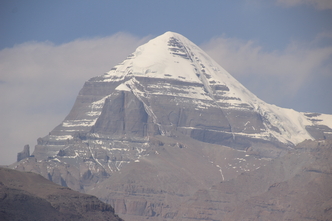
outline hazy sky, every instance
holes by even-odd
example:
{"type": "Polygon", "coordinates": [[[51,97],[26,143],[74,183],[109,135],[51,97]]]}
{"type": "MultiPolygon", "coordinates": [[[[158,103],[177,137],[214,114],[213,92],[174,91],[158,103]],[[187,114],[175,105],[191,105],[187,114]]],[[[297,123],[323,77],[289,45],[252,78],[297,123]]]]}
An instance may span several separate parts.
{"type": "Polygon", "coordinates": [[[269,103],[303,112],[318,112],[332,114],[332,0],[326,0],[195,0],[107,0],[94,1],[88,0],[59,0],[55,1],[33,0],[0,0],[0,151],[0,165],[13,163],[16,159],[16,153],[22,150],[25,144],[30,144],[32,153],[37,139],[46,135],[63,120],[70,110],[78,93],[85,81],[94,76],[101,75],[120,62],[138,46],[167,31],[177,32],[185,36],[203,49],[240,82],[260,98],[269,103]]]}

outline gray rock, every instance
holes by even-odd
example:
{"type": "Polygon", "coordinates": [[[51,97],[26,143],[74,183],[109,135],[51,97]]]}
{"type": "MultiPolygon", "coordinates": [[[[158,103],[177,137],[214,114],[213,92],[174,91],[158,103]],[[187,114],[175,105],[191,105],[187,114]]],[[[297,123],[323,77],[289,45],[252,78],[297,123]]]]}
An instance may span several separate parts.
{"type": "Polygon", "coordinates": [[[18,162],[30,156],[30,149],[29,145],[25,145],[22,152],[19,152],[17,155],[17,162],[18,162]]]}

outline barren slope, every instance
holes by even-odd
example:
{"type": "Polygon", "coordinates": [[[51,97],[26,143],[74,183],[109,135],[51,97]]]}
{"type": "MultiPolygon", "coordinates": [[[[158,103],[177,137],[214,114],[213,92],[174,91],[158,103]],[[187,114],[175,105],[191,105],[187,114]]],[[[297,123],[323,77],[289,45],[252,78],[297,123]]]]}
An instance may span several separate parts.
{"type": "Polygon", "coordinates": [[[57,185],[41,176],[30,172],[22,172],[5,168],[0,168],[0,220],[6,220],[10,221],[23,220],[27,221],[38,220],[50,220],[54,221],[59,220],[96,220],[120,221],[121,219],[116,216],[112,207],[102,202],[93,196],[79,193],[62,186],[57,185]]]}

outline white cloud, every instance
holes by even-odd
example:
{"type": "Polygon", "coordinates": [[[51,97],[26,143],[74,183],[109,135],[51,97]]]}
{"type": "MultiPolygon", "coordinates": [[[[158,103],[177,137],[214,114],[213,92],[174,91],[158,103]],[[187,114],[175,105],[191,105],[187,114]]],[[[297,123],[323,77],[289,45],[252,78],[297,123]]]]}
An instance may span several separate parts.
{"type": "Polygon", "coordinates": [[[148,37],[141,39],[125,33],[118,33],[109,37],[89,39],[80,39],[61,45],[55,45],[49,42],[37,43],[39,42],[30,42],[14,46],[0,51],[0,101],[1,105],[0,112],[0,148],[1,152],[0,159],[0,165],[13,163],[16,159],[16,153],[22,150],[25,144],[30,144],[31,150],[32,151],[38,137],[43,137],[65,118],[69,112],[79,91],[82,87],[85,81],[94,76],[101,75],[123,60],[128,55],[134,51],[136,47],[147,41],[148,37]]]}
{"type": "Polygon", "coordinates": [[[277,4],[283,6],[287,7],[291,7],[304,4],[307,5],[311,5],[320,10],[332,9],[332,1],[330,0],[277,0],[277,4]]]}
{"type": "MultiPolygon", "coordinates": [[[[332,75],[332,46],[320,47],[318,41],[329,36],[328,34],[321,34],[311,42],[307,43],[292,42],[288,47],[282,50],[269,52],[264,50],[261,46],[251,41],[244,41],[237,39],[222,37],[215,38],[201,46],[205,51],[231,74],[264,101],[282,106],[287,107],[297,100],[303,99],[299,91],[304,92],[306,87],[310,86],[311,80],[315,79],[315,81],[331,79],[332,75]]],[[[292,108],[296,109],[296,102],[292,108]]],[[[325,89],[330,91],[332,95],[332,89],[325,89]]]]}

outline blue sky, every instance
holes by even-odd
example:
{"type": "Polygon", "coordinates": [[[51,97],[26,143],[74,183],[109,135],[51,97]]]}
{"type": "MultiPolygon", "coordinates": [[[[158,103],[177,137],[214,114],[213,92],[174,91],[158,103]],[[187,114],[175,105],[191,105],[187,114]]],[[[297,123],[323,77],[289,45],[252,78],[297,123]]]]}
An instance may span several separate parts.
{"type": "Polygon", "coordinates": [[[320,10],[309,4],[301,4],[291,7],[272,0],[265,1],[261,0],[214,1],[182,0],[154,1],[150,0],[130,1],[112,1],[70,0],[46,1],[2,0],[1,7],[1,27],[2,38],[0,48],[8,47],[29,41],[50,41],[56,44],[66,43],[79,38],[86,38],[108,36],[120,31],[130,33],[139,37],[150,35],[157,36],[168,30],[180,33],[198,44],[208,41],[213,37],[225,34],[229,36],[246,40],[256,40],[268,50],[278,49],[287,45],[290,40],[312,40],[318,33],[332,30],[331,9],[320,10]]]}
{"type": "Polygon", "coordinates": [[[138,46],[167,31],[177,32],[185,36],[203,49],[240,82],[264,101],[284,107],[306,112],[332,113],[332,0],[239,0],[235,1],[223,0],[170,0],[166,1],[130,0],[93,1],[89,0],[54,1],[30,0],[1,0],[0,7],[0,98],[1,105],[0,118],[2,123],[0,127],[1,149],[0,165],[14,162],[18,151],[26,144],[30,144],[32,151],[38,137],[43,137],[64,119],[72,106],[77,95],[84,82],[90,78],[104,73],[121,61],[138,46]]]}

